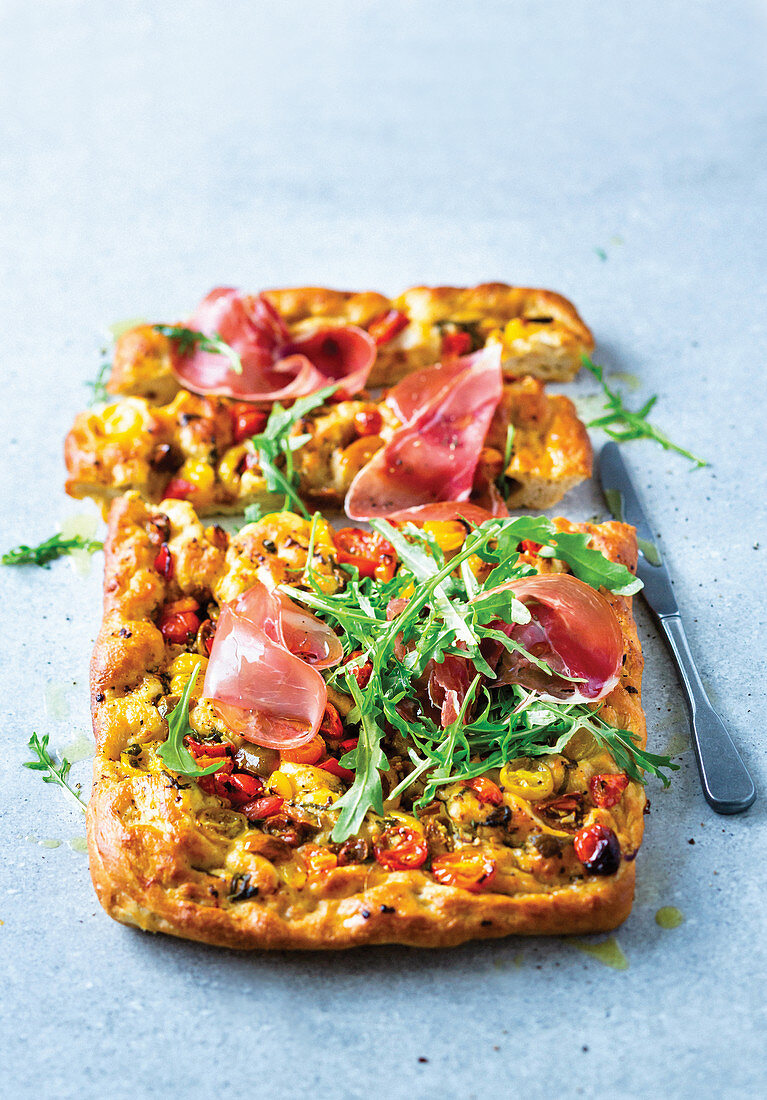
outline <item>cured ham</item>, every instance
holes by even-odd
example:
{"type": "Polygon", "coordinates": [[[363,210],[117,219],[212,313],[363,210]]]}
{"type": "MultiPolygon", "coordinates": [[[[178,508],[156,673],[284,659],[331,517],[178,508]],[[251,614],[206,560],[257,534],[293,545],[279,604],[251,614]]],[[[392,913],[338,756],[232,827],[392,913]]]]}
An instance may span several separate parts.
{"type": "Polygon", "coordinates": [[[289,400],[310,394],[335,381],[344,381],[338,395],[348,397],[364,388],[376,355],[375,342],[364,330],[352,325],[324,328],[293,341],[283,319],[264,295],[246,296],[231,288],[218,288],[210,292],[187,323],[187,327],[210,337],[218,337],[236,352],[243,369],[239,374],[227,356],[196,347],[174,357],[173,372],[185,388],[201,394],[213,394],[253,401],[289,400]]]}
{"type": "Polygon", "coordinates": [[[446,522],[458,520],[463,520],[474,526],[479,526],[489,519],[496,518],[495,513],[471,502],[441,501],[436,503],[417,506],[405,509],[392,513],[387,517],[389,521],[399,524],[412,523],[416,525],[421,525],[428,522],[446,522]]]}
{"type": "Polygon", "coordinates": [[[470,495],[481,450],[492,419],[502,395],[501,353],[499,345],[492,345],[477,353],[419,372],[406,379],[392,390],[387,400],[403,422],[390,439],[358,473],[351,485],[345,501],[346,512],[352,519],[363,520],[441,501],[465,501],[470,495]]]}
{"type": "Polygon", "coordinates": [[[521,644],[528,652],[546,662],[555,674],[551,677],[517,653],[504,653],[500,663],[500,682],[516,683],[536,691],[545,701],[594,702],[606,697],[618,683],[623,661],[623,639],[618,619],[606,598],[584,582],[568,574],[556,573],[511,580],[493,591],[509,591],[526,606],[531,616],[530,623],[505,625],[504,630],[511,639],[521,644]]]}
{"type": "Polygon", "coordinates": [[[343,646],[331,629],[279,592],[271,591],[259,582],[221,610],[204,682],[203,695],[212,701],[213,707],[230,728],[248,740],[262,746],[283,749],[297,748],[309,741],[319,730],[327,702],[326,684],[317,670],[337,664],[343,654],[343,646]]]}

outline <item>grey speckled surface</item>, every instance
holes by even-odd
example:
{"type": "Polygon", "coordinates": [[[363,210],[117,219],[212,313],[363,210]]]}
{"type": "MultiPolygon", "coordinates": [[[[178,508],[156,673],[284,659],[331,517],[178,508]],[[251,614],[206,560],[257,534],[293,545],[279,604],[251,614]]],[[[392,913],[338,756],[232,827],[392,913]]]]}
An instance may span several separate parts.
{"type": "MultiPolygon", "coordinates": [[[[626,449],[664,539],[695,654],[762,791],[767,789],[764,748],[765,502],[763,403],[767,111],[764,6],[754,3],[371,3],[24,3],[7,0],[2,11],[2,368],[2,544],[39,539],[78,507],[62,496],[61,440],[94,372],[102,324],[130,315],[174,316],[219,282],[257,286],[312,283],[395,290],[417,281],[470,282],[492,277],[558,288],[574,298],[598,336],[600,360],[639,377],[642,393],[659,392],[658,423],[713,461],[703,472],[644,443],[626,449]]],[[[743,818],[719,819],[702,802],[690,751],[669,793],[654,785],[635,910],[617,937],[631,967],[618,973],[562,940],[509,941],[432,954],[388,948],[328,957],[246,957],[133,933],[109,921],[96,906],[83,855],[67,846],[83,824],[63,796],[20,767],[33,728],[61,747],[88,729],[86,663],[99,618],[100,560],[85,579],[61,561],[49,573],[3,571],[1,693],[3,704],[0,1039],[6,1088],[13,1097],[284,1096],[616,1096],[733,1097],[765,1090],[764,797],[743,818]],[[674,932],[660,929],[653,918],[660,905],[678,905],[687,921],[674,932]],[[58,848],[43,848],[28,837],[63,839],[58,848]]],[[[640,615],[652,744],[683,742],[687,727],[672,669],[646,614],[640,615]]],[[[588,487],[566,502],[568,514],[585,518],[603,507],[588,487]]],[[[87,783],[87,761],[74,770],[87,783]]]]}

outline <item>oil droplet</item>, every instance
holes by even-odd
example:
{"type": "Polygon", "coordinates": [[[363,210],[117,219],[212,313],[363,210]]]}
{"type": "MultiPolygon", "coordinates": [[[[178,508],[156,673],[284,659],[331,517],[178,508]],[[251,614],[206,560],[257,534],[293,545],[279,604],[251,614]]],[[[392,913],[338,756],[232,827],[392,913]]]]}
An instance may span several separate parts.
{"type": "Polygon", "coordinates": [[[667,906],[659,908],[655,915],[655,921],[661,928],[669,930],[679,927],[685,920],[684,914],[678,908],[671,906],[667,906]]]}
{"type": "Polygon", "coordinates": [[[141,317],[137,317],[116,321],[107,327],[108,332],[115,341],[127,331],[140,325],[147,323],[145,318],[141,317]]]}
{"type": "Polygon", "coordinates": [[[50,849],[54,849],[60,847],[62,843],[61,839],[52,838],[47,839],[43,839],[38,842],[39,846],[50,849]]]}
{"type": "Polygon", "coordinates": [[[67,745],[63,747],[62,754],[73,764],[92,757],[94,753],[94,744],[92,739],[85,734],[80,733],[67,745]]]}
{"type": "Polygon", "coordinates": [[[612,371],[610,377],[611,379],[615,379],[623,383],[629,391],[634,392],[638,390],[641,385],[641,381],[635,374],[624,371],[612,371]]]}
{"type": "Polygon", "coordinates": [[[54,681],[48,681],[44,690],[44,702],[46,715],[53,720],[61,720],[65,719],[69,716],[70,710],[66,695],[68,689],[66,684],[54,681]]]}
{"type": "Polygon", "coordinates": [[[582,941],[574,940],[567,941],[579,950],[594,957],[604,965],[614,969],[623,971],[629,969],[629,962],[614,936],[611,936],[599,943],[591,944],[582,941]]]}
{"type": "Polygon", "coordinates": [[[515,968],[521,968],[524,960],[524,956],[522,952],[517,952],[519,953],[515,954],[512,961],[515,968]]]}
{"type": "Polygon", "coordinates": [[[38,843],[38,836],[30,834],[24,837],[25,841],[32,843],[38,843]]]}
{"type": "Polygon", "coordinates": [[[91,513],[75,513],[65,518],[60,525],[60,531],[63,538],[73,538],[78,536],[88,539],[95,538],[99,525],[99,519],[91,513]]]}
{"type": "Polygon", "coordinates": [[[692,747],[688,733],[678,732],[674,731],[669,735],[668,742],[664,753],[669,756],[677,756],[689,751],[692,747]]]}
{"type": "Polygon", "coordinates": [[[87,851],[87,841],[85,836],[75,836],[69,839],[69,845],[71,849],[77,852],[86,853],[87,851]]]}

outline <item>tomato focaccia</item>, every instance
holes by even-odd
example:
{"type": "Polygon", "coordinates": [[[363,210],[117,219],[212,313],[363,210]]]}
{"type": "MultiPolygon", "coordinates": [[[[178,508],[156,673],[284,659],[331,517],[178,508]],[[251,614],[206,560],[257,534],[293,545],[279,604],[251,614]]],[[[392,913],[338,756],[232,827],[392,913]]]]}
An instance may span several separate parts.
{"type": "MultiPolygon", "coordinates": [[[[78,415],[66,441],[67,492],[75,498],[94,497],[105,509],[112,498],[133,488],[155,504],[168,495],[188,499],[200,514],[233,513],[262,500],[269,489],[251,436],[266,424],[268,411],[224,397],[204,397],[182,390],[166,405],[152,405],[144,398],[131,397],[78,415]]],[[[478,492],[502,471],[508,425],[515,429],[503,490],[511,508],[547,509],[592,473],[592,450],[587,431],[577,416],[572,402],[564,395],[547,395],[541,382],[530,377],[503,382],[503,393],[481,451],[474,481],[478,492]]],[[[294,454],[299,493],[307,502],[331,509],[340,508],[356,475],[391,438],[400,422],[387,402],[358,399],[324,404],[294,422],[290,435],[310,437],[294,454]]]]}
{"type": "Polygon", "coordinates": [[[91,681],[97,751],[88,820],[89,863],[99,899],[112,918],[140,928],[236,948],[340,948],[376,942],[440,947],[513,933],[584,933],[612,929],[630,912],[645,800],[638,763],[648,768],[641,697],[642,659],[628,596],[592,588],[569,574],[564,556],[630,593],[636,555],[635,530],[623,524],[581,525],[532,517],[488,521],[496,535],[489,539],[478,509],[465,508],[467,518],[426,522],[423,528],[384,525],[397,547],[378,534],[332,529],[317,515],[312,524],[292,513],[272,513],[230,538],[218,527],[203,527],[189,503],[166,499],[158,510],[131,492],[112,504],[106,548],[105,615],[93,657],[91,681]],[[495,616],[509,592],[493,580],[510,571],[519,606],[533,608],[529,625],[504,627],[495,616]],[[479,651],[447,645],[453,615],[485,634],[479,651]],[[546,656],[548,673],[520,656],[520,644],[546,656]],[[418,674],[418,696],[408,697],[402,675],[418,674]],[[442,663],[427,657],[442,636],[442,663]],[[325,606],[326,624],[310,614],[325,606]]]}
{"type": "MultiPolygon", "coordinates": [[[[239,347],[242,341],[250,346],[252,316],[245,317],[239,306],[243,301],[249,311],[266,301],[283,323],[281,345],[291,341],[290,351],[296,351],[296,341],[312,353],[311,337],[321,331],[353,326],[370,337],[376,354],[366,381],[369,387],[391,386],[409,373],[439,360],[446,354],[465,354],[497,341],[502,347],[504,372],[513,376],[531,375],[545,380],[570,381],[580,369],[582,354],[593,351],[593,336],[570,301],[551,291],[490,283],[470,288],[438,287],[413,287],[392,300],[376,292],[343,292],[322,288],[271,289],[258,296],[237,296],[237,310],[224,316],[210,300],[221,291],[212,292],[189,322],[239,347]]],[[[183,386],[173,369],[178,346],[170,335],[144,323],[125,332],[118,338],[107,390],[116,395],[142,396],[155,403],[167,404],[183,386]]],[[[265,321],[273,329],[274,317],[265,321]]]]}

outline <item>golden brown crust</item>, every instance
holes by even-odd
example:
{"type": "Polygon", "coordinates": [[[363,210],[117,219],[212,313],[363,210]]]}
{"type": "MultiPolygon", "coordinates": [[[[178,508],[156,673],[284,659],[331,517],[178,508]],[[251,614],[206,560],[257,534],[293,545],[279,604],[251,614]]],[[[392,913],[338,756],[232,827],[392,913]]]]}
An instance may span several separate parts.
{"type": "MultiPolygon", "coordinates": [[[[165,580],[155,568],[157,515],[134,493],[117,499],[112,506],[106,550],[105,617],[94,651],[91,678],[96,754],[93,792],[88,812],[88,835],[92,877],[101,903],[113,918],[141,928],[237,948],[340,948],[369,943],[399,943],[435,947],[510,934],[578,934],[612,929],[629,915],[633,895],[635,854],[642,840],[644,792],[632,781],[616,809],[590,809],[588,820],[607,823],[618,833],[625,856],[615,876],[565,876],[513,860],[509,849],[496,849],[500,861],[509,860],[493,891],[477,894],[438,884],[427,871],[388,872],[373,862],[336,867],[316,881],[306,872],[301,853],[252,826],[194,783],[167,772],[154,748],[167,734],[163,715],[176,697],[172,670],[185,658],[179,647],[168,645],[155,625],[158,611],[169,598],[232,599],[266,569],[276,581],[303,572],[308,525],[293,515],[269,517],[240,531],[227,545],[219,530],[203,527],[188,503],[164,501],[165,535],[173,555],[174,575],[165,580]],[[246,872],[259,895],[246,900],[233,899],[229,880],[246,872]]],[[[610,595],[624,635],[625,661],[620,683],[608,698],[604,717],[646,740],[641,700],[642,658],[628,598],[610,595]]],[[[634,529],[622,524],[578,525],[558,519],[560,529],[587,532],[596,548],[631,568],[636,564],[634,529]]],[[[315,560],[330,586],[336,583],[329,532],[321,526],[316,533],[315,560]]],[[[587,776],[609,767],[610,758],[599,754],[570,767],[587,776]]],[[[189,718],[196,730],[207,718],[200,702],[189,718]]]]}
{"type": "MultiPolygon", "coordinates": [[[[134,489],[151,502],[160,502],[172,477],[179,477],[192,487],[187,497],[201,515],[241,511],[249,504],[264,499],[267,489],[251,441],[235,442],[231,411],[234,404],[229,398],[206,398],[182,391],[168,405],[156,406],[141,398],[125,398],[103,409],[80,413],[66,439],[67,492],[75,498],[92,497],[103,504],[121,493],[134,489]]],[[[592,453],[588,435],[568,397],[547,395],[541,381],[528,377],[505,380],[504,394],[481,457],[478,484],[494,479],[502,464],[507,428],[512,423],[515,431],[509,467],[509,503],[512,508],[549,508],[575,485],[591,475],[592,453]]],[[[296,426],[295,432],[312,437],[295,455],[300,492],[310,503],[340,509],[352,480],[363,464],[389,439],[398,422],[386,403],[361,399],[323,406],[296,426]],[[355,414],[376,408],[384,421],[379,435],[360,437],[355,427],[355,414]]]]}
{"type": "MultiPolygon", "coordinates": [[[[304,335],[321,326],[351,324],[366,328],[393,308],[406,314],[410,323],[392,339],[381,344],[369,380],[369,387],[390,386],[409,373],[440,360],[444,335],[457,331],[470,331],[474,348],[495,340],[502,343],[505,373],[516,376],[529,375],[546,380],[568,381],[580,370],[582,353],[590,353],[594,345],[593,336],[570,301],[553,291],[515,287],[500,283],[485,283],[472,288],[438,287],[413,287],[392,300],[376,292],[347,292],[315,287],[275,289],[264,292],[284,317],[294,337],[304,335]]],[[[117,340],[108,389],[113,395],[144,396],[152,403],[165,404],[180,390],[171,369],[171,341],[146,324],[123,333],[117,340]]]]}

